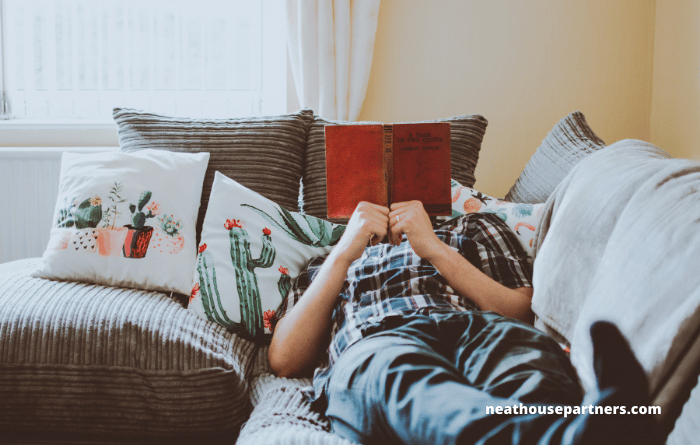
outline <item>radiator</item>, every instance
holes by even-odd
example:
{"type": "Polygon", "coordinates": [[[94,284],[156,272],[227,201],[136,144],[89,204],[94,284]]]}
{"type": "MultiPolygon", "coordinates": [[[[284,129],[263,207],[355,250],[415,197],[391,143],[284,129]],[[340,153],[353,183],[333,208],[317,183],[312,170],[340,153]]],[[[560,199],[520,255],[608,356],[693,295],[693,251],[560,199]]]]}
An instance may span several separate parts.
{"type": "Polygon", "coordinates": [[[58,192],[61,154],[66,151],[85,153],[118,150],[118,147],[64,147],[56,148],[44,147],[40,148],[26,147],[0,147],[0,263],[21,259],[41,256],[48,243],[58,192]]]}

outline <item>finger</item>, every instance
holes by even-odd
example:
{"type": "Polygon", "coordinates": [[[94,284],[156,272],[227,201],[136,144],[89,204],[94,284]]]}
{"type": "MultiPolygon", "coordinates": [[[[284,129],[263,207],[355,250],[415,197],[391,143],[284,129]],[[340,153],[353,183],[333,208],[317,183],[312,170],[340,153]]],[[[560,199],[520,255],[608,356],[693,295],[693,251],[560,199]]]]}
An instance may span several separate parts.
{"type": "Polygon", "coordinates": [[[372,223],[369,228],[370,230],[370,239],[369,241],[372,246],[377,245],[387,234],[387,227],[385,223],[384,224],[372,223]]]}
{"type": "Polygon", "coordinates": [[[404,219],[408,216],[406,212],[408,210],[406,209],[400,209],[396,210],[392,210],[389,214],[389,221],[396,223],[404,219]],[[399,219],[395,219],[398,215],[399,219]]]}
{"type": "Polygon", "coordinates": [[[391,204],[390,209],[392,210],[396,210],[404,208],[413,205],[413,204],[418,201],[405,201],[401,202],[396,202],[391,204]]]}
{"type": "Polygon", "coordinates": [[[402,238],[402,234],[405,223],[403,221],[393,225],[390,229],[389,234],[390,243],[397,246],[401,244],[402,238]]]}
{"type": "Polygon", "coordinates": [[[374,210],[376,210],[386,215],[388,215],[388,214],[390,210],[388,207],[380,205],[365,201],[364,201],[359,204],[363,204],[366,206],[374,210]]]}
{"type": "Polygon", "coordinates": [[[409,219],[408,217],[409,215],[405,213],[398,213],[389,218],[388,230],[391,232],[392,229],[397,225],[403,223],[409,219]]]}
{"type": "Polygon", "coordinates": [[[387,227],[389,221],[388,216],[381,213],[372,212],[368,212],[367,216],[367,220],[374,224],[377,224],[382,226],[387,227]]]}

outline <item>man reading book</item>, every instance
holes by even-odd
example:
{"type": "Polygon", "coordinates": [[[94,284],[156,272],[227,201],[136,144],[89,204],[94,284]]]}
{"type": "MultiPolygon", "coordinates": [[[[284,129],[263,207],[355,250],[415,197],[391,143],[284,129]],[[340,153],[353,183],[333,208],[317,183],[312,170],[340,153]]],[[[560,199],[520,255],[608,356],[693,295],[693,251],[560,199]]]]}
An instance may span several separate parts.
{"type": "MultiPolygon", "coordinates": [[[[434,231],[421,202],[413,201],[392,204],[389,208],[365,202],[359,203],[335,249],[325,258],[312,259],[281,306],[269,351],[269,362],[277,375],[290,377],[310,375],[316,367],[313,389],[306,393],[314,408],[325,413],[336,433],[358,443],[414,443],[418,444],[477,443],[513,444],[612,443],[626,438],[634,443],[655,443],[655,425],[649,417],[582,414],[568,417],[548,411],[536,414],[512,412],[513,406],[553,405],[578,406],[581,402],[580,388],[568,358],[557,343],[528,324],[534,318],[530,306],[532,294],[531,273],[525,253],[512,232],[495,214],[467,214],[434,231]],[[506,414],[487,414],[487,408],[510,407],[506,414]],[[318,366],[327,359],[329,366],[318,366]]],[[[596,323],[592,329],[599,392],[586,396],[591,405],[641,405],[646,402],[646,378],[624,339],[612,324],[596,323]]]]}

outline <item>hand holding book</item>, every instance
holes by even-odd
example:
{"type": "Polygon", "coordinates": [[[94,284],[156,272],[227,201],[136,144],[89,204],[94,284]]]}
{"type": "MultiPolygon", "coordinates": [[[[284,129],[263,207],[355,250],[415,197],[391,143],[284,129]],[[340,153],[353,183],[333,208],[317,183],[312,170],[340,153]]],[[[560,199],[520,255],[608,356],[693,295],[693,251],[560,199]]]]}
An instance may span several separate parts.
{"type": "Polygon", "coordinates": [[[411,201],[407,202],[392,203],[389,215],[389,231],[388,235],[391,244],[397,245],[401,243],[402,235],[405,233],[412,248],[417,255],[423,259],[430,260],[437,252],[437,248],[442,244],[433,230],[430,219],[423,205],[420,201],[411,201]]]}
{"type": "Polygon", "coordinates": [[[349,265],[361,256],[368,244],[375,245],[387,236],[389,225],[389,208],[363,201],[359,203],[352,215],[346,229],[334,250],[349,265]]]}
{"type": "Polygon", "coordinates": [[[349,221],[347,228],[333,251],[349,265],[360,257],[368,245],[376,245],[387,236],[390,244],[399,245],[402,241],[402,235],[406,234],[408,240],[416,254],[423,259],[429,260],[438,253],[441,243],[433,231],[430,219],[421,202],[415,201],[395,203],[389,208],[363,201],[358,204],[349,221]]]}

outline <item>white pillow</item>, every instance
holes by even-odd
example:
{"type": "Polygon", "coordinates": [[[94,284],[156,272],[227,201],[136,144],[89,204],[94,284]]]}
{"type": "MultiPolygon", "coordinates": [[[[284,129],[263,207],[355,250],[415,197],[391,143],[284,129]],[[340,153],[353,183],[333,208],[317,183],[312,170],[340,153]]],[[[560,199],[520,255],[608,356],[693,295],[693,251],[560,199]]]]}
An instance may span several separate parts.
{"type": "Polygon", "coordinates": [[[311,259],[329,253],[344,231],[346,227],[310,216],[288,211],[270,200],[218,172],[215,177],[203,226],[197,261],[194,271],[190,301],[188,309],[203,318],[220,324],[229,330],[249,338],[261,339],[269,336],[274,313],[291,288],[291,279],[297,276],[311,259]]]}
{"type": "Polygon", "coordinates": [[[190,287],[190,274],[196,258],[195,227],[204,175],[209,159],[209,153],[190,154],[169,152],[158,150],[145,150],[135,153],[110,152],[93,154],[63,153],[62,158],[58,197],[49,243],[37,270],[33,273],[35,277],[86,282],[115,286],[167,292],[172,291],[188,294],[190,287]]]}
{"type": "Polygon", "coordinates": [[[472,188],[463,186],[453,179],[451,183],[452,203],[452,216],[457,217],[464,214],[481,212],[486,213],[494,213],[502,219],[515,234],[528,256],[528,259],[532,265],[534,250],[532,245],[536,229],[540,221],[544,204],[514,203],[496,199],[477,191],[472,188]]]}

